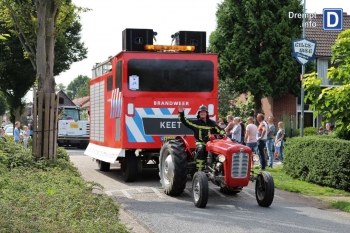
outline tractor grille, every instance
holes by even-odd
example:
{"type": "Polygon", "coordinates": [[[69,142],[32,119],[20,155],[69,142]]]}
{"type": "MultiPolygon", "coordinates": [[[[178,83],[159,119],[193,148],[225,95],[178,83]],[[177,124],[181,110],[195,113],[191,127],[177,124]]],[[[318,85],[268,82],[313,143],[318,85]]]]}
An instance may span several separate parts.
{"type": "Polygon", "coordinates": [[[232,167],[231,174],[232,178],[243,178],[247,177],[249,162],[249,154],[247,153],[234,153],[232,156],[232,167]]]}

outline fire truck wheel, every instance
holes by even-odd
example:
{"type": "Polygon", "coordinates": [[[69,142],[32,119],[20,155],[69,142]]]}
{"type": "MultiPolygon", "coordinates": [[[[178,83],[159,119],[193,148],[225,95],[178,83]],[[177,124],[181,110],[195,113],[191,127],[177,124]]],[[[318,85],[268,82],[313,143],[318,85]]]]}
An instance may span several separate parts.
{"type": "Polygon", "coordinates": [[[106,171],[106,172],[110,170],[110,163],[99,160],[98,161],[98,166],[100,171],[106,171]]]}
{"type": "Polygon", "coordinates": [[[192,185],[192,194],[194,203],[196,207],[201,208],[205,208],[207,204],[209,192],[208,181],[207,177],[204,172],[200,172],[200,171],[195,173],[193,178],[192,185]]]}
{"type": "Polygon", "coordinates": [[[274,197],[274,182],[273,178],[269,172],[263,171],[257,176],[257,178],[255,188],[256,199],[259,205],[263,207],[268,207],[272,204],[274,197]]]}
{"type": "Polygon", "coordinates": [[[232,188],[224,187],[220,187],[220,192],[221,192],[228,195],[234,195],[240,192],[241,190],[236,189],[232,188]]]}
{"type": "Polygon", "coordinates": [[[186,186],[187,176],[187,157],[184,151],[184,147],[183,143],[179,140],[170,140],[165,142],[162,147],[160,152],[159,165],[159,170],[160,182],[162,185],[165,194],[169,195],[174,196],[180,195],[184,190],[186,186]]]}
{"type": "Polygon", "coordinates": [[[138,173],[138,165],[136,156],[134,152],[135,151],[126,151],[125,157],[122,163],[121,162],[121,167],[123,178],[125,182],[133,182],[136,180],[138,173]]]}

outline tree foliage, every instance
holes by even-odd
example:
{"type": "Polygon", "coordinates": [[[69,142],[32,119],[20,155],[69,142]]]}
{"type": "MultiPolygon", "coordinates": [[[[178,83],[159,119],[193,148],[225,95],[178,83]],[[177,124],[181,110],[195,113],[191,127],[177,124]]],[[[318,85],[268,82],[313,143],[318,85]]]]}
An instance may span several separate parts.
{"type": "MultiPolygon", "coordinates": [[[[24,109],[25,104],[22,99],[26,95],[28,91],[32,86],[35,80],[36,74],[29,59],[25,59],[23,55],[23,49],[19,39],[15,34],[10,34],[12,35],[0,44],[0,51],[2,55],[0,57],[0,61],[1,65],[0,70],[0,89],[3,93],[6,99],[10,112],[10,118],[11,122],[15,122],[16,120],[20,120],[20,116],[24,109]]],[[[8,29],[4,28],[2,23],[0,21],[0,29],[4,31],[8,30],[9,33],[11,33],[8,29]]]]}
{"type": "Polygon", "coordinates": [[[241,117],[242,121],[245,122],[247,118],[254,115],[254,97],[251,95],[247,95],[245,101],[239,100],[237,101],[236,105],[232,108],[231,115],[235,117],[241,117]]]}
{"type": "Polygon", "coordinates": [[[261,99],[268,96],[277,97],[283,96],[289,92],[297,96],[300,90],[299,73],[300,66],[291,57],[291,40],[301,37],[301,31],[302,19],[288,19],[288,12],[302,12],[301,0],[273,0],[269,1],[259,0],[224,0],[219,6],[216,14],[218,27],[210,36],[209,41],[209,52],[219,53],[219,79],[231,79],[234,81],[233,90],[239,93],[251,93],[254,97],[255,107],[255,111],[261,111],[261,99]]]}
{"type": "MultiPolygon", "coordinates": [[[[23,1],[20,7],[14,3],[9,5],[8,1],[0,5],[0,12],[5,16],[3,22],[0,22],[0,32],[6,32],[6,40],[0,43],[0,53],[5,55],[0,58],[0,88],[6,95],[11,112],[11,118],[19,120],[20,114],[24,106],[22,99],[28,91],[36,82],[36,65],[33,66],[35,59],[32,53],[36,51],[35,47],[37,30],[36,23],[37,11],[33,1],[23,1]],[[15,17],[11,17],[11,10],[18,9],[22,14],[15,17]],[[25,49],[23,52],[23,41],[27,41],[25,49]],[[23,33],[18,32],[17,30],[23,31],[23,33]]],[[[87,50],[84,45],[80,40],[81,25],[79,21],[79,16],[76,12],[77,7],[71,4],[64,3],[58,16],[58,27],[55,42],[55,55],[53,72],[55,76],[68,69],[72,63],[86,58],[87,50]]]]}
{"type": "Polygon", "coordinates": [[[71,81],[67,87],[67,94],[69,98],[73,100],[74,99],[80,97],[88,96],[89,94],[89,86],[90,78],[87,76],[79,75],[79,76],[72,81],[71,81]]]}
{"type": "Polygon", "coordinates": [[[7,109],[6,99],[5,98],[2,92],[0,92],[0,117],[2,117],[5,113],[7,109]]]}
{"type": "MultiPolygon", "coordinates": [[[[42,58],[47,67],[41,66],[41,69],[48,69],[49,73],[53,72],[53,75],[58,75],[62,72],[68,70],[71,64],[86,58],[87,53],[87,49],[81,41],[81,35],[80,13],[89,10],[75,5],[69,0],[26,0],[18,1],[4,0],[0,5],[0,12],[4,17],[4,26],[19,38],[24,50],[24,57],[30,60],[34,70],[38,71],[37,63],[37,59],[41,60],[42,58]],[[54,59],[50,58],[43,59],[42,55],[37,57],[38,49],[44,49],[45,52],[55,54],[54,59]],[[49,67],[49,62],[45,62],[52,59],[55,64],[49,67]],[[41,44],[38,44],[39,35],[46,35],[40,39],[41,44]],[[51,10],[52,15],[49,14],[51,10]]],[[[54,91],[54,81],[52,77],[49,83],[51,91],[54,91]]],[[[43,83],[39,81],[39,86],[43,83]]],[[[46,72],[44,72],[46,77],[46,72]]]]}
{"type": "Polygon", "coordinates": [[[66,94],[66,88],[67,88],[64,84],[60,83],[56,85],[56,90],[55,88],[56,92],[61,91],[65,92],[66,94]]]}
{"type": "Polygon", "coordinates": [[[332,83],[339,86],[321,88],[322,81],[318,78],[316,72],[308,74],[304,80],[304,85],[306,93],[305,100],[309,99],[312,103],[309,108],[314,109],[314,115],[319,114],[323,116],[325,121],[329,121],[330,119],[334,119],[336,123],[336,129],[340,131],[345,130],[349,132],[350,130],[350,76],[350,28],[340,33],[335,43],[332,47],[332,61],[333,67],[330,68],[326,78],[334,82],[332,83]]]}
{"type": "Polygon", "coordinates": [[[232,112],[233,107],[234,109],[234,105],[237,101],[238,96],[239,97],[238,93],[234,92],[233,89],[233,82],[231,79],[223,80],[219,79],[218,89],[219,91],[218,96],[219,112],[219,116],[225,119],[228,113],[232,112]]]}

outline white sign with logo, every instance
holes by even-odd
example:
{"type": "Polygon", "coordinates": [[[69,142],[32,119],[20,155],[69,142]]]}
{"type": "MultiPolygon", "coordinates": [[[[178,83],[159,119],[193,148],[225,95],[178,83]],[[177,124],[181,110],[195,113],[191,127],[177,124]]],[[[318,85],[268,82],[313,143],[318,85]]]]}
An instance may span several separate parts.
{"type": "Polygon", "coordinates": [[[293,40],[292,43],[293,52],[292,53],[292,57],[296,58],[296,59],[300,64],[304,65],[311,61],[315,59],[316,45],[316,41],[305,39],[307,38],[300,38],[302,39],[293,40]]]}

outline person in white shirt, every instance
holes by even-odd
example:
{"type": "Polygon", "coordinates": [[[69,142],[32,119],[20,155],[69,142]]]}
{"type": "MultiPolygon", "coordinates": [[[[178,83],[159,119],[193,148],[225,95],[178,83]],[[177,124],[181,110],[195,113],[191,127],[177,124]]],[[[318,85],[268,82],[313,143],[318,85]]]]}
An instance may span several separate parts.
{"type": "Polygon", "coordinates": [[[234,126],[231,132],[232,134],[232,140],[237,141],[235,142],[241,143],[241,129],[242,131],[241,127],[240,122],[238,117],[235,117],[233,123],[234,121],[234,126]]]}

